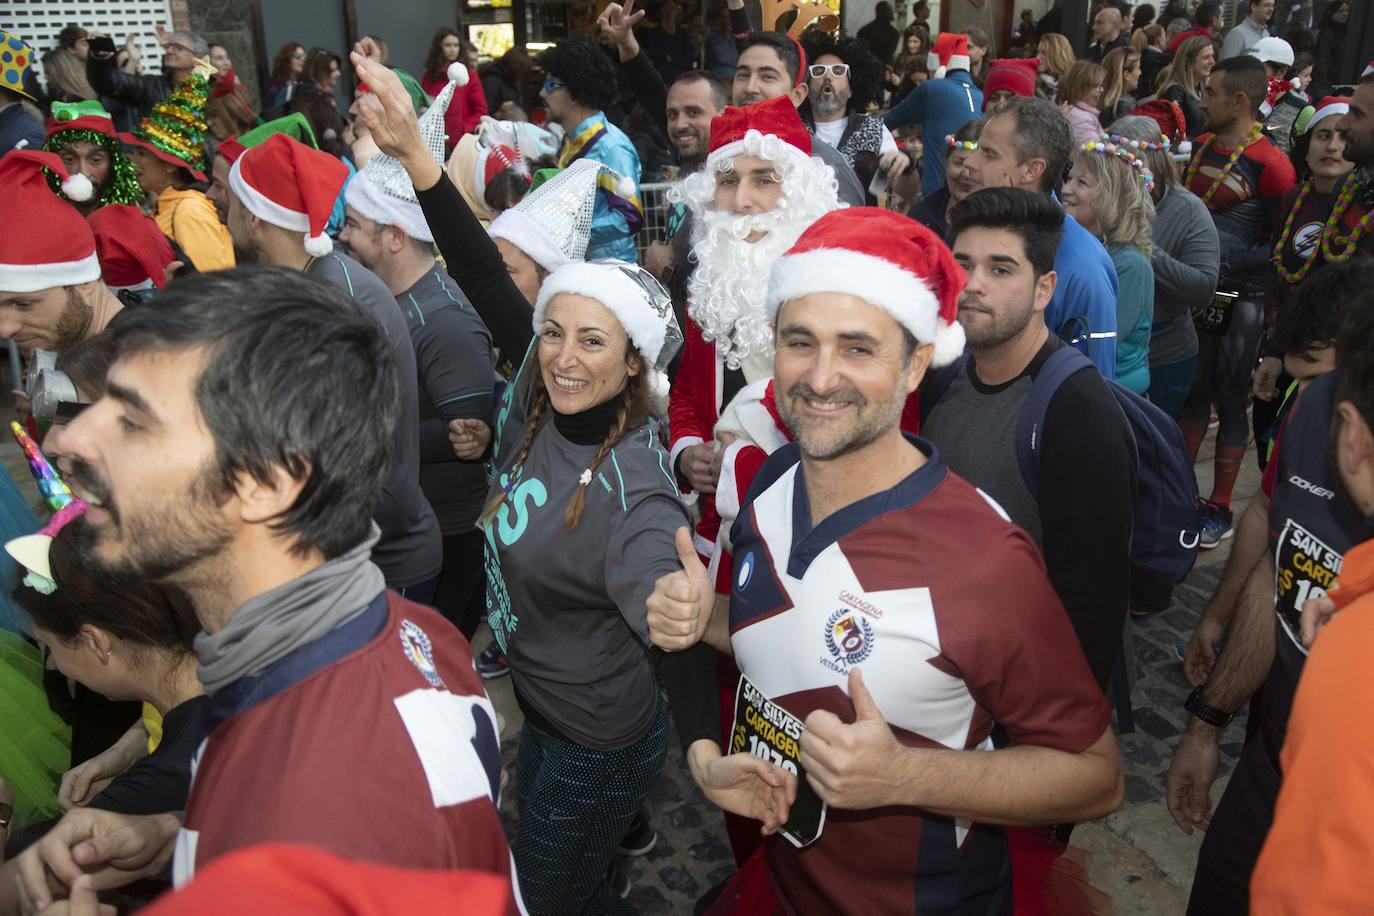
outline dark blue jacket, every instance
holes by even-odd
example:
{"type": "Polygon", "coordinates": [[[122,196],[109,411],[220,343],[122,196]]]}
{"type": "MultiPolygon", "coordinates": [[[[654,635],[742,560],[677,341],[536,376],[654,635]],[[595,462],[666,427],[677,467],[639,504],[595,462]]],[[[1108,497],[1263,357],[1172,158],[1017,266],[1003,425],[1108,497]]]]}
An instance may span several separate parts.
{"type": "Polygon", "coordinates": [[[23,144],[25,148],[40,149],[44,141],[45,133],[42,123],[23,108],[21,104],[15,103],[0,109],[0,156],[23,144]]]}
{"type": "Polygon", "coordinates": [[[922,124],[924,153],[921,181],[922,195],[930,195],[945,185],[946,136],[952,135],[965,124],[981,115],[983,107],[983,92],[975,86],[968,70],[949,71],[944,78],[926,80],[889,112],[883,121],[891,131],[917,123],[922,124]]]}

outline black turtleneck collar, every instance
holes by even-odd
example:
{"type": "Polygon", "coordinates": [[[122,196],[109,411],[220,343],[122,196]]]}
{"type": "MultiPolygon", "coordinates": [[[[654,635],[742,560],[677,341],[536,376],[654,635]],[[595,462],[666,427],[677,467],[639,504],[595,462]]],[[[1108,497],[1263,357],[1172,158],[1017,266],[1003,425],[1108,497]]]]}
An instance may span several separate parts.
{"type": "Polygon", "coordinates": [[[562,436],[577,445],[601,445],[615,421],[620,398],[613,397],[580,413],[569,415],[554,412],[554,423],[557,430],[562,436]]]}

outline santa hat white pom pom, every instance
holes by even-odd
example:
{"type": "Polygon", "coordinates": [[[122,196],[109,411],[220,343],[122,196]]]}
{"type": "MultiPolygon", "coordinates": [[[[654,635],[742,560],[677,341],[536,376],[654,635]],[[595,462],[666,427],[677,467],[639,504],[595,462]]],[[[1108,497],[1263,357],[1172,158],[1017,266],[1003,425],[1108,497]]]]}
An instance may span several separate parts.
{"type": "Polygon", "coordinates": [[[331,253],[333,249],[333,242],[328,236],[324,234],[313,236],[307,236],[304,245],[307,254],[313,257],[322,257],[331,253]]]}
{"type": "Polygon", "coordinates": [[[935,368],[951,364],[961,356],[965,348],[965,334],[962,325],[955,321],[941,326],[936,334],[932,364],[935,368]]]}
{"type": "Polygon", "coordinates": [[[456,61],[449,65],[447,71],[447,76],[450,82],[454,82],[460,87],[467,85],[469,81],[469,75],[467,67],[460,61],[456,61]]]}
{"type": "Polygon", "coordinates": [[[653,369],[650,374],[649,381],[651,395],[657,399],[667,398],[670,393],[670,381],[666,373],[658,369],[653,369]]]}
{"type": "Polygon", "coordinates": [[[81,202],[89,200],[93,194],[94,188],[89,178],[82,173],[76,172],[60,184],[63,192],[70,200],[81,202]]]}

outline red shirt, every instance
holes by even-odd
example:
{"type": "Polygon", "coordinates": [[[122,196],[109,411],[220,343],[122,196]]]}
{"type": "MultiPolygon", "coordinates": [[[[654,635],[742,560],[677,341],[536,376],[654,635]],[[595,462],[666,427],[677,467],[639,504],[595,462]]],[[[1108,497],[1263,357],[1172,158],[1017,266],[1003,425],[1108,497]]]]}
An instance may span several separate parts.
{"type": "Polygon", "coordinates": [[[363,614],[282,659],[257,675],[234,683],[212,696],[205,739],[192,765],[193,781],[174,863],[174,879],[180,886],[199,868],[232,851],[267,842],[310,844],[354,860],[412,868],[480,870],[514,881],[512,859],[497,811],[501,758],[493,708],[474,669],[468,644],[453,626],[434,611],[388,593],[375,599],[363,614]]]}

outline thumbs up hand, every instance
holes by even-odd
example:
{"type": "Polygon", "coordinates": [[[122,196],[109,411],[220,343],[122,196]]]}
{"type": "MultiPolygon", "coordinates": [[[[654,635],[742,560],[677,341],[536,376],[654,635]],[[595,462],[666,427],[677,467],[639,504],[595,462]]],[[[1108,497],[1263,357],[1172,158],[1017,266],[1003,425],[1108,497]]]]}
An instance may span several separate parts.
{"type": "Polygon", "coordinates": [[[710,621],[714,605],[715,595],[711,580],[695,549],[690,530],[684,526],[676,530],[675,544],[682,570],[660,577],[646,603],[651,643],[667,651],[680,651],[688,648],[700,641],[710,621]]]}
{"type": "Polygon", "coordinates": [[[902,748],[864,684],[860,669],[854,668],[849,671],[849,693],[855,712],[855,721],[849,725],[827,710],[817,710],[806,718],[804,731],[800,740],[801,758],[808,780],[819,796],[828,804],[842,809],[861,810],[903,802],[893,794],[900,782],[896,771],[902,748]]]}

